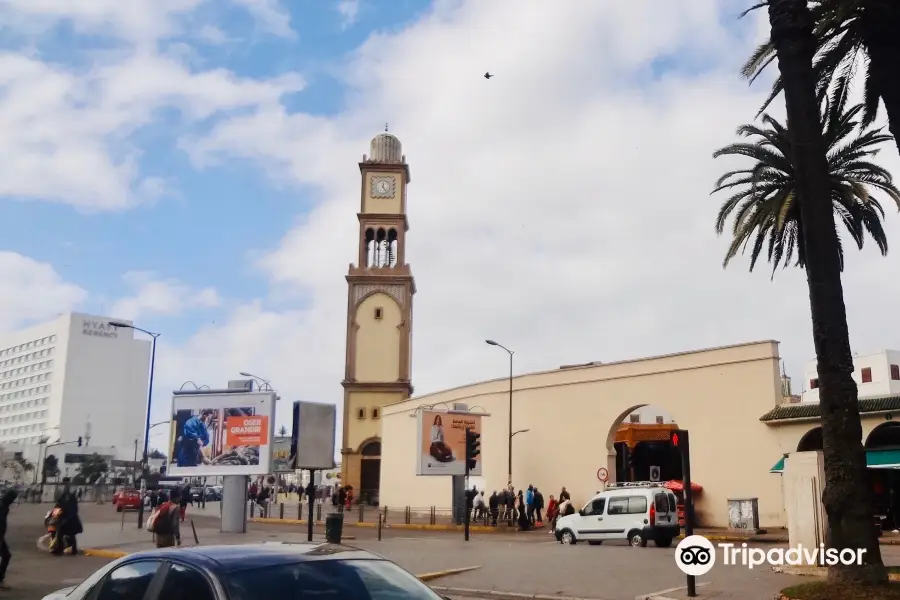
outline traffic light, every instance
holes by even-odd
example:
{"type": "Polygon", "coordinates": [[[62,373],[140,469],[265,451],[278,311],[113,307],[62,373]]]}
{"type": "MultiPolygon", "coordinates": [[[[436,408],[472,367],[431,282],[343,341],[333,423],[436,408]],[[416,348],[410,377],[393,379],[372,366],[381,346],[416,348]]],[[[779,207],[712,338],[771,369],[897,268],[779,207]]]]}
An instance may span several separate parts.
{"type": "Polygon", "coordinates": [[[83,443],[83,440],[81,436],[79,436],[77,440],[77,445],[78,447],[82,447],[83,443]]]}
{"type": "Polygon", "coordinates": [[[477,465],[477,458],[480,454],[480,440],[481,434],[477,433],[470,429],[466,429],[466,448],[467,470],[474,470],[477,465]]]}

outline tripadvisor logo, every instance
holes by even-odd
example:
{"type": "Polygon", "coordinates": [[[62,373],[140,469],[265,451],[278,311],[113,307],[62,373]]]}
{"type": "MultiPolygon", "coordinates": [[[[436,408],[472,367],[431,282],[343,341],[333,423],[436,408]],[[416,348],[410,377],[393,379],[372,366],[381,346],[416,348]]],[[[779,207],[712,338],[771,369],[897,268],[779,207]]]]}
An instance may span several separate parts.
{"type": "Polygon", "coordinates": [[[824,544],[813,548],[796,547],[763,549],[750,547],[745,543],[738,545],[730,543],[718,544],[718,549],[706,537],[694,535],[685,538],[678,545],[675,552],[676,564],[683,573],[694,576],[701,576],[707,574],[717,562],[717,555],[721,555],[721,565],[741,565],[751,569],[762,565],[781,566],[812,566],[861,565],[867,549],[844,549],[826,548],[824,544]]]}

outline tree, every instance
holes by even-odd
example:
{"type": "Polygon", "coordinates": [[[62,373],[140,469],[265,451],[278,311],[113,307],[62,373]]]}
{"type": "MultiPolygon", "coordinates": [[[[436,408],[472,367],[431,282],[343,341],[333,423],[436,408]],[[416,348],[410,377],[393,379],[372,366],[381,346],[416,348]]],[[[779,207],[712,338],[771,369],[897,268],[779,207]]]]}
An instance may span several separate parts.
{"type": "Polygon", "coordinates": [[[98,454],[95,453],[85,458],[85,461],[80,464],[77,475],[78,478],[91,485],[95,484],[109,471],[109,467],[105,459],[98,454]]]}
{"type": "Polygon", "coordinates": [[[814,340],[818,371],[825,477],[823,500],[828,522],[827,544],[834,549],[866,549],[863,565],[835,565],[828,568],[828,581],[867,584],[887,582],[887,572],[883,564],[874,524],[870,489],[866,481],[866,467],[856,385],[852,377],[853,365],[841,279],[841,260],[838,237],[834,223],[827,153],[817,99],[817,77],[812,63],[817,49],[813,17],[806,0],[768,0],[768,9],[771,37],[783,84],[789,135],[799,201],[814,340]]]}
{"type": "Polygon", "coordinates": [[[159,459],[166,460],[167,456],[159,450],[155,448],[148,453],[148,458],[153,459],[159,459]]]}
{"type": "Polygon", "coordinates": [[[12,469],[15,474],[15,478],[17,482],[21,482],[23,479],[26,473],[34,471],[34,465],[22,456],[22,454],[17,452],[14,455],[12,459],[4,461],[3,466],[6,469],[12,469]]]}
{"type": "Polygon", "coordinates": [[[44,483],[48,477],[53,477],[58,476],[59,472],[58,463],[58,459],[55,455],[51,454],[46,456],[43,462],[42,475],[42,483],[44,483]]]}
{"type": "Polygon", "coordinates": [[[282,425],[279,430],[279,435],[283,437],[287,435],[288,431],[285,425],[282,425]]]}
{"type": "MultiPolygon", "coordinates": [[[[763,117],[763,126],[743,125],[738,130],[738,135],[756,141],[732,144],[717,151],[715,157],[738,155],[751,158],[756,162],[751,167],[726,173],[718,180],[714,192],[729,191],[733,193],[722,205],[715,223],[717,233],[722,234],[729,216],[735,215],[731,242],[724,260],[724,266],[752,242],[750,267],[752,271],[763,248],[767,246],[767,257],[774,270],[782,263],[786,268],[796,255],[796,266],[805,267],[806,261],[794,156],[788,129],[766,113],[763,117]]],[[[884,256],[889,245],[882,224],[885,210],[871,192],[883,191],[900,210],[900,190],[895,185],[889,172],[867,160],[878,152],[877,146],[892,139],[880,129],[861,128],[857,117],[865,109],[861,104],[847,109],[847,96],[843,95],[833,101],[826,97],[822,99],[824,119],[823,133],[828,163],[831,201],[835,212],[856,244],[861,249],[868,231],[884,256]]],[[[843,269],[843,251],[839,246],[839,255],[843,269]]]]}
{"type": "MultiPolygon", "coordinates": [[[[900,35],[900,3],[895,0],[813,0],[812,13],[815,20],[816,48],[815,69],[818,88],[847,86],[861,67],[865,96],[863,122],[867,126],[875,121],[880,100],[884,103],[893,136],[900,152],[900,76],[900,35]]],[[[771,40],[759,46],[743,68],[744,75],[755,80],[775,58],[774,47],[771,40]]],[[[779,76],[762,110],[784,89],[783,79],[779,76]]]]}

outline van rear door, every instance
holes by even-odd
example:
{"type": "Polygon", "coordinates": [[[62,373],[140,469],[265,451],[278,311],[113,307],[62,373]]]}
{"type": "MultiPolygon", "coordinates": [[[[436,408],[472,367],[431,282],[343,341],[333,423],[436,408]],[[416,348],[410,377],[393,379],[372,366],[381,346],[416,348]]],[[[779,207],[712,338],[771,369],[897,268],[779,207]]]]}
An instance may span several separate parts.
{"type": "Polygon", "coordinates": [[[673,525],[677,523],[677,507],[674,501],[674,495],[670,499],[671,494],[664,492],[659,492],[654,495],[654,502],[656,517],[655,522],[650,525],[673,525]]]}

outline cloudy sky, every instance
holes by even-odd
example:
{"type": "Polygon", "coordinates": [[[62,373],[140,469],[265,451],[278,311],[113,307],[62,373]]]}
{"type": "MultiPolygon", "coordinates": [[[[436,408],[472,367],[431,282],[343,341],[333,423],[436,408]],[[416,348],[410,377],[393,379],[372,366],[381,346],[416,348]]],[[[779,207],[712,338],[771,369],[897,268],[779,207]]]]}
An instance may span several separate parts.
{"type": "MultiPolygon", "coordinates": [[[[0,0],[0,283],[0,330],[11,330],[73,309],[131,319],[143,328],[161,332],[154,420],[165,418],[169,390],[188,380],[216,387],[246,369],[270,379],[285,399],[341,402],[347,267],[355,259],[360,159],[386,122],[403,143],[411,169],[408,259],[417,278],[413,382],[419,394],[505,373],[506,356],[482,341],[491,337],[516,350],[517,372],[588,361],[611,361],[774,337],[797,384],[812,349],[805,278],[800,270],[748,273],[746,258],[723,271],[720,263],[728,241],[716,237],[712,222],[721,199],[709,196],[714,180],[734,164],[710,158],[715,149],[734,140],[735,126],[751,121],[766,92],[766,83],[750,88],[736,73],[749,50],[766,36],[763,18],[735,19],[747,1],[425,0],[0,0]]],[[[845,286],[854,352],[863,353],[897,345],[891,327],[900,252],[883,259],[871,247],[849,254],[845,286]]],[[[889,208],[886,228],[891,240],[900,240],[900,218],[889,208]]],[[[900,163],[889,148],[882,163],[897,170],[900,163]]]]}

